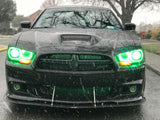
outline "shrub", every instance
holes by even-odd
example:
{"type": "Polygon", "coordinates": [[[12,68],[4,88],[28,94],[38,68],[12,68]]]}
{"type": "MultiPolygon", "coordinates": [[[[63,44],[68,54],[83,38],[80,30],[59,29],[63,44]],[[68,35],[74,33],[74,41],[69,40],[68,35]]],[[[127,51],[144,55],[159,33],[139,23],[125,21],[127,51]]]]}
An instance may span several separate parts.
{"type": "Polygon", "coordinates": [[[160,31],[156,38],[158,40],[160,40],[160,31]]]}
{"type": "Polygon", "coordinates": [[[148,31],[145,35],[145,39],[151,39],[152,35],[151,37],[151,31],[148,31]]]}
{"type": "Polygon", "coordinates": [[[155,28],[151,30],[151,39],[155,40],[156,39],[157,39],[158,34],[159,36],[160,30],[160,29],[155,29],[155,28]]]}

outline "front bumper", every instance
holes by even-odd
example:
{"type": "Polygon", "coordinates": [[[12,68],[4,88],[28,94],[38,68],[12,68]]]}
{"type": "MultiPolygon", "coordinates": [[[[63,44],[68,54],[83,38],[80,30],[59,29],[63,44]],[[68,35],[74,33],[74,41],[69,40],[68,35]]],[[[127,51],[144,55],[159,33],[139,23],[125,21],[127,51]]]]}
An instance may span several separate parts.
{"type": "Polygon", "coordinates": [[[111,107],[132,106],[139,105],[145,101],[144,95],[145,81],[145,70],[144,66],[130,70],[126,69],[121,70],[117,71],[84,72],[75,72],[67,71],[69,72],[60,71],[40,70],[36,69],[28,68],[24,66],[15,66],[8,62],[6,62],[6,76],[7,80],[8,90],[6,97],[9,102],[20,104],[33,105],[53,107],[62,108],[96,108],[111,107]],[[13,84],[17,83],[21,86],[21,90],[17,91],[13,89],[13,84]],[[132,86],[136,86],[137,88],[136,92],[130,92],[129,89],[132,86]]]}
{"type": "Polygon", "coordinates": [[[71,108],[75,109],[78,108],[76,109],[85,108],[97,108],[114,107],[119,107],[136,106],[141,105],[144,101],[145,103],[145,98],[141,96],[139,97],[126,99],[116,100],[110,100],[96,101],[96,103],[95,103],[92,101],[79,101],[81,102],[74,101],[70,102],[72,101],[65,101],[55,100],[53,104],[52,101],[53,100],[40,98],[26,97],[15,95],[11,95],[7,94],[6,96],[8,102],[18,104],[28,105],[39,106],[47,107],[60,108],[71,108]]]}

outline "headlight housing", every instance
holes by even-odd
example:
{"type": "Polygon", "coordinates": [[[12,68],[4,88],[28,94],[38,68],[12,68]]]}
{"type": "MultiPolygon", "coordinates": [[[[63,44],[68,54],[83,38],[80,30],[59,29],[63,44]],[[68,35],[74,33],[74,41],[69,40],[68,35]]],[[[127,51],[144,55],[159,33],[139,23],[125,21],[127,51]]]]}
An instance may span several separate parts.
{"type": "Polygon", "coordinates": [[[141,64],[144,60],[144,53],[142,49],[136,49],[138,50],[127,51],[129,52],[120,53],[115,56],[116,61],[121,68],[128,67],[137,67],[141,65],[141,64]]]}
{"type": "Polygon", "coordinates": [[[21,64],[27,65],[31,64],[34,60],[36,56],[37,55],[33,52],[18,48],[14,47],[9,47],[8,50],[8,56],[9,60],[20,63],[21,64]]]}

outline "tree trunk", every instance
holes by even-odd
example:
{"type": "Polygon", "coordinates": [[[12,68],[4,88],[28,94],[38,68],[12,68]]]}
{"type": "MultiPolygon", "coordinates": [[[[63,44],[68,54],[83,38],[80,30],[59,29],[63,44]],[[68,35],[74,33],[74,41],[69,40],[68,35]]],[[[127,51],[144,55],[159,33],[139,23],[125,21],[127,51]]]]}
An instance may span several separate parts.
{"type": "Polygon", "coordinates": [[[121,18],[123,26],[125,23],[131,23],[133,15],[131,14],[122,14],[121,18]]]}
{"type": "MultiPolygon", "coordinates": [[[[134,11],[129,8],[128,9],[128,5],[127,7],[122,6],[122,13],[120,18],[122,21],[123,26],[125,23],[131,23],[134,11]],[[132,13],[132,11],[133,11],[133,12],[132,13]]],[[[131,6],[130,5],[130,7],[131,7],[131,6]]]]}

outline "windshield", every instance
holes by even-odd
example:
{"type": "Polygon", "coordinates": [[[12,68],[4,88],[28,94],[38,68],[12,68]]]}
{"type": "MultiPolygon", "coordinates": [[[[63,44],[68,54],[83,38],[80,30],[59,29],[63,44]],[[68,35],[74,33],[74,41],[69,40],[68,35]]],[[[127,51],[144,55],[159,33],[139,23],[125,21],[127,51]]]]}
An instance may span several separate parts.
{"type": "Polygon", "coordinates": [[[121,28],[121,27],[118,21],[114,15],[110,10],[98,10],[100,9],[93,10],[95,9],[87,10],[70,10],[64,11],[66,10],[61,11],[57,11],[54,9],[49,9],[44,12],[35,24],[33,28],[88,28],[105,29],[116,29],[121,28]]]}

